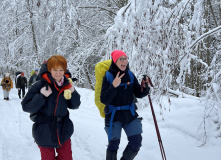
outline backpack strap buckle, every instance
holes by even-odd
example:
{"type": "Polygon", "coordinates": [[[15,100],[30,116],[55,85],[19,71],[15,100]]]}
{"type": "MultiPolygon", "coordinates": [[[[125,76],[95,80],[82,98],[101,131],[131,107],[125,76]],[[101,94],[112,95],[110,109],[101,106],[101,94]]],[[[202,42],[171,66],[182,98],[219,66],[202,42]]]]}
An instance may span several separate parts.
{"type": "Polygon", "coordinates": [[[132,104],[124,106],[118,106],[116,107],[112,105],[109,105],[109,112],[107,113],[111,113],[110,123],[109,128],[108,138],[109,142],[111,140],[112,126],[114,117],[117,110],[130,110],[132,115],[134,116],[135,114],[135,106],[134,101],[132,104]]]}

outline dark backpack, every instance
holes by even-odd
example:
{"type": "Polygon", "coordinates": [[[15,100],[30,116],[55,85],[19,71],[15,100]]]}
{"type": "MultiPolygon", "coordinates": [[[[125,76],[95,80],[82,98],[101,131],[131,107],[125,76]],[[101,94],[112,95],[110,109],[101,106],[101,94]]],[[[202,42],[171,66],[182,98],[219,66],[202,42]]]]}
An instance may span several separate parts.
{"type": "Polygon", "coordinates": [[[17,83],[17,76],[23,72],[18,71],[16,72],[15,73],[15,87],[17,83]]]}

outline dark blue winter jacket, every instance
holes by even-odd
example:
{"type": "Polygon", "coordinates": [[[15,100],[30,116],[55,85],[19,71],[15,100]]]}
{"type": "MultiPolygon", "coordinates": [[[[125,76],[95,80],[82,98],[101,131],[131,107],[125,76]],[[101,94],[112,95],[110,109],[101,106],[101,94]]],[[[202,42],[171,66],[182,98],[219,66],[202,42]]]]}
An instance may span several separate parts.
{"type": "MultiPolygon", "coordinates": [[[[108,82],[106,76],[104,76],[103,81],[101,93],[101,102],[105,104],[105,113],[108,113],[108,105],[121,106],[123,106],[132,104],[134,97],[141,98],[149,94],[149,87],[145,88],[143,88],[143,92],[141,92],[141,86],[138,82],[137,78],[134,75],[134,82],[132,85],[128,85],[126,89],[125,90],[125,86],[119,86],[116,88],[112,87],[114,86],[108,82]]],[[[134,116],[133,116],[130,110],[117,110],[114,117],[113,121],[120,121],[126,124],[126,123],[130,123],[132,121],[137,118],[138,114],[136,112],[134,116]]],[[[128,72],[129,68],[128,65],[125,71],[121,71],[113,61],[109,69],[110,74],[112,72],[114,79],[119,71],[121,76],[124,72],[126,74],[121,78],[121,83],[125,83],[130,82],[130,77],[128,72]]],[[[111,113],[105,115],[105,124],[108,124],[110,121],[111,113]]]]}
{"type": "Polygon", "coordinates": [[[32,85],[32,86],[26,95],[22,102],[22,107],[24,111],[30,113],[30,117],[34,122],[32,130],[33,137],[38,145],[44,147],[50,147],[57,148],[62,146],[64,142],[68,140],[71,136],[73,134],[74,128],[73,124],[69,117],[68,109],[78,109],[80,104],[80,96],[76,90],[72,94],[71,100],[66,100],[64,97],[64,90],[70,88],[71,86],[67,77],[70,76],[70,72],[66,73],[65,72],[66,76],[64,76],[64,83],[60,88],[54,80],[51,75],[47,70],[47,64],[43,64],[41,70],[40,74],[42,79],[32,85]],[[47,97],[40,93],[41,88],[45,86],[49,86],[52,90],[52,94],[47,97]]]}

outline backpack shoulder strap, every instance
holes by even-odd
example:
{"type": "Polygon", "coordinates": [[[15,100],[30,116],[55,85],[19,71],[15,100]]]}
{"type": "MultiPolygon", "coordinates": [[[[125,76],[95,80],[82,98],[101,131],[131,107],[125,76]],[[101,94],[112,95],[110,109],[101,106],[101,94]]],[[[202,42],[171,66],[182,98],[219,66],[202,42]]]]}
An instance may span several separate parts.
{"type": "MultiPolygon", "coordinates": [[[[133,86],[134,80],[134,74],[130,71],[128,71],[128,72],[131,82],[126,83],[122,83],[118,86],[125,86],[125,90],[127,87],[127,85],[132,84],[133,86]]],[[[113,74],[107,71],[106,70],[106,75],[105,73],[108,83],[109,81],[110,86],[112,84],[114,79],[113,74]]]]}
{"type": "MultiPolygon", "coordinates": [[[[107,80],[111,85],[114,79],[113,74],[108,71],[106,71],[106,76],[107,80]]],[[[128,71],[128,73],[132,84],[134,81],[134,74],[130,71],[128,71]]]]}
{"type": "Polygon", "coordinates": [[[134,74],[130,71],[128,71],[129,77],[130,75],[131,84],[135,83],[134,82],[134,74]]]}
{"type": "Polygon", "coordinates": [[[113,74],[108,71],[106,71],[106,74],[105,74],[108,82],[111,84],[112,84],[114,79],[113,74]]]}

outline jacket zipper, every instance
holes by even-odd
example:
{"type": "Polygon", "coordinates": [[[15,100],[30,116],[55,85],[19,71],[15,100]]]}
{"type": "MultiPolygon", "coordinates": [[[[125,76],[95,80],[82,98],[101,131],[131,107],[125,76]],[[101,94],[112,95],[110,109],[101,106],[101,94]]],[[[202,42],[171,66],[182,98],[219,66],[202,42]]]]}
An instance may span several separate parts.
{"type": "Polygon", "coordinates": [[[58,133],[58,129],[56,129],[58,141],[59,145],[62,147],[59,137],[58,133]]]}
{"type": "MultiPolygon", "coordinates": [[[[58,89],[55,83],[54,81],[54,84],[55,88],[59,91],[56,102],[56,105],[54,113],[54,118],[57,110],[58,100],[60,95],[64,89],[62,91],[59,87],[58,89]]],[[[61,147],[62,147],[59,137],[58,133],[58,129],[56,127],[57,136],[58,142],[61,147]]]]}
{"type": "MultiPolygon", "coordinates": [[[[61,90],[57,88],[55,83],[54,84],[56,88],[57,89],[58,89],[59,92],[56,100],[56,105],[54,113],[54,118],[56,113],[58,103],[59,95],[60,97],[61,90]]],[[[57,139],[60,146],[61,147],[62,147],[59,136],[57,126],[56,127],[57,139]]]]}

